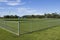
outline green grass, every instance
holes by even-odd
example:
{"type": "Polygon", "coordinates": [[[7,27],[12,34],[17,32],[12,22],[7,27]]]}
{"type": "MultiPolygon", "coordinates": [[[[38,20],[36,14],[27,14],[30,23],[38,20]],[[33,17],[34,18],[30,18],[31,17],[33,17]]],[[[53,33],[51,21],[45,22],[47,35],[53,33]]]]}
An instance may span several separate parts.
{"type": "Polygon", "coordinates": [[[59,26],[49,29],[41,31],[34,32],[29,34],[25,34],[23,35],[17,36],[8,32],[4,30],[0,29],[0,40],[60,40],[60,26],[59,26]]]}
{"type": "Polygon", "coordinates": [[[22,39],[20,40],[60,40],[60,26],[59,26],[49,29],[41,31],[34,32],[29,34],[22,35],[20,38],[22,39]]]}
{"type": "Polygon", "coordinates": [[[0,19],[0,24],[1,28],[4,28],[10,31],[14,32],[18,34],[18,21],[6,21],[2,19],[0,19]]]}
{"type": "Polygon", "coordinates": [[[20,38],[18,36],[11,33],[7,31],[0,28],[0,40],[16,40],[20,38]]]}
{"type": "Polygon", "coordinates": [[[18,33],[18,21],[5,21],[5,26],[6,24],[8,28],[9,27],[15,30],[14,32],[18,33]]]}
{"type": "MultiPolygon", "coordinates": [[[[60,40],[60,19],[21,19],[20,24],[21,22],[20,27],[20,33],[23,35],[18,36],[7,31],[0,28],[0,40],[60,40]],[[31,33],[26,33],[26,32],[30,32],[31,33]],[[43,30],[41,30],[42,28],[43,30]],[[50,29],[50,27],[51,27],[51,28],[50,29]],[[46,29],[46,28],[47,28],[48,29],[46,29]],[[39,30],[39,31],[38,32],[38,30],[39,30]],[[33,31],[35,32],[32,32],[33,31]],[[25,33],[27,34],[24,34],[25,33]],[[45,28],[45,29],[44,29],[44,28],[45,28]]],[[[16,29],[16,25],[15,27],[16,24],[13,24],[17,22],[18,21],[13,22],[15,21],[10,21],[12,22],[8,21],[7,20],[7,25],[11,26],[12,28],[16,29]]]]}

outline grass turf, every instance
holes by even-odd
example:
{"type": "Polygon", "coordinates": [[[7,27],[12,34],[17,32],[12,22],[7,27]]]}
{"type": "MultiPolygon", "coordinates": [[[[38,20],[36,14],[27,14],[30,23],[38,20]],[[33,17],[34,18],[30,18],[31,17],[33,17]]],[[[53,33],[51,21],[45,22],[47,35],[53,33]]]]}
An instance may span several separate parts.
{"type": "Polygon", "coordinates": [[[20,24],[22,27],[20,27],[21,28],[20,30],[21,30],[21,33],[24,33],[24,32],[29,32],[33,30],[34,31],[38,29],[39,31],[36,31],[36,32],[29,33],[29,34],[27,33],[27,34],[20,35],[19,37],[17,35],[14,35],[15,34],[9,33],[8,31],[2,29],[0,29],[0,40],[60,40],[59,36],[60,37],[60,25],[59,25],[60,23],[59,22],[60,22],[60,19],[48,19],[46,20],[46,19],[37,19],[38,21],[36,21],[36,19],[33,19],[33,20],[32,19],[30,20],[29,18],[28,21],[22,21],[22,23],[20,24]],[[39,30],[40,28],[43,28],[46,27],[48,25],[49,26],[53,25],[54,26],[55,25],[55,27],[49,28],[44,30],[39,30]],[[34,24],[33,24],[33,29],[32,26],[31,26],[32,24],[29,23],[33,22],[34,24]],[[40,24],[42,23],[42,25],[39,25],[40,24]],[[30,29],[31,27],[32,29],[30,29]],[[38,24],[36,25],[36,24],[38,24]],[[51,24],[49,25],[49,24],[51,24]],[[56,24],[58,24],[56,25],[56,24]],[[31,20],[32,20],[32,21],[31,20]],[[38,25],[39,25],[39,26],[38,25]]]}
{"type": "Polygon", "coordinates": [[[59,26],[49,29],[41,31],[34,32],[29,34],[25,34],[23,35],[17,36],[6,31],[7,30],[0,29],[0,40],[60,40],[60,26],[59,26]]]}

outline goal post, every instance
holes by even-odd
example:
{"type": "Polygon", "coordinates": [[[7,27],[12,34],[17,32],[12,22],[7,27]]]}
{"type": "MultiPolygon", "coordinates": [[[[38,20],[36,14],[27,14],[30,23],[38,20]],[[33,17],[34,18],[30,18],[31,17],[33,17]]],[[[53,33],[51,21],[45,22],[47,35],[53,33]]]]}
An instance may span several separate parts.
{"type": "Polygon", "coordinates": [[[18,17],[18,36],[20,36],[20,17],[18,17]]]}

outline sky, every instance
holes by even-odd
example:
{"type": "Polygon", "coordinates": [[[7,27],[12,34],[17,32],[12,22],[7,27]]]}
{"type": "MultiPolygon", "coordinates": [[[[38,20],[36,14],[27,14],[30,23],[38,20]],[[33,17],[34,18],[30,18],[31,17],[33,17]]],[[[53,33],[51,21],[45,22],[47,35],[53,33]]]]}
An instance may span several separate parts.
{"type": "Polygon", "coordinates": [[[51,13],[55,12],[60,13],[60,0],[0,0],[0,16],[9,15],[16,15],[20,16],[27,15],[43,15],[45,13],[51,13]]]}

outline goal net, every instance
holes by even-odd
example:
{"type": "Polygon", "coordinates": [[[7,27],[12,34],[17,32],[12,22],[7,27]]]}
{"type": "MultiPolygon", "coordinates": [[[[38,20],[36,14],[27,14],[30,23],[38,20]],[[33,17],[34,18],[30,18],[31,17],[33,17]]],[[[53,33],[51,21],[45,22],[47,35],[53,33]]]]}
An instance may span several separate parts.
{"type": "Polygon", "coordinates": [[[7,19],[3,18],[5,19],[0,19],[0,28],[4,29],[14,34],[19,35],[19,23],[18,19],[12,18],[14,19],[8,18],[7,19]]]}
{"type": "Polygon", "coordinates": [[[28,19],[20,19],[23,21],[20,21],[20,29],[21,27],[20,32],[22,34],[29,33],[39,31],[45,30],[50,28],[57,27],[60,25],[60,19],[48,18],[47,19],[43,18],[44,19],[35,18],[31,19],[27,18],[28,19]]]}

